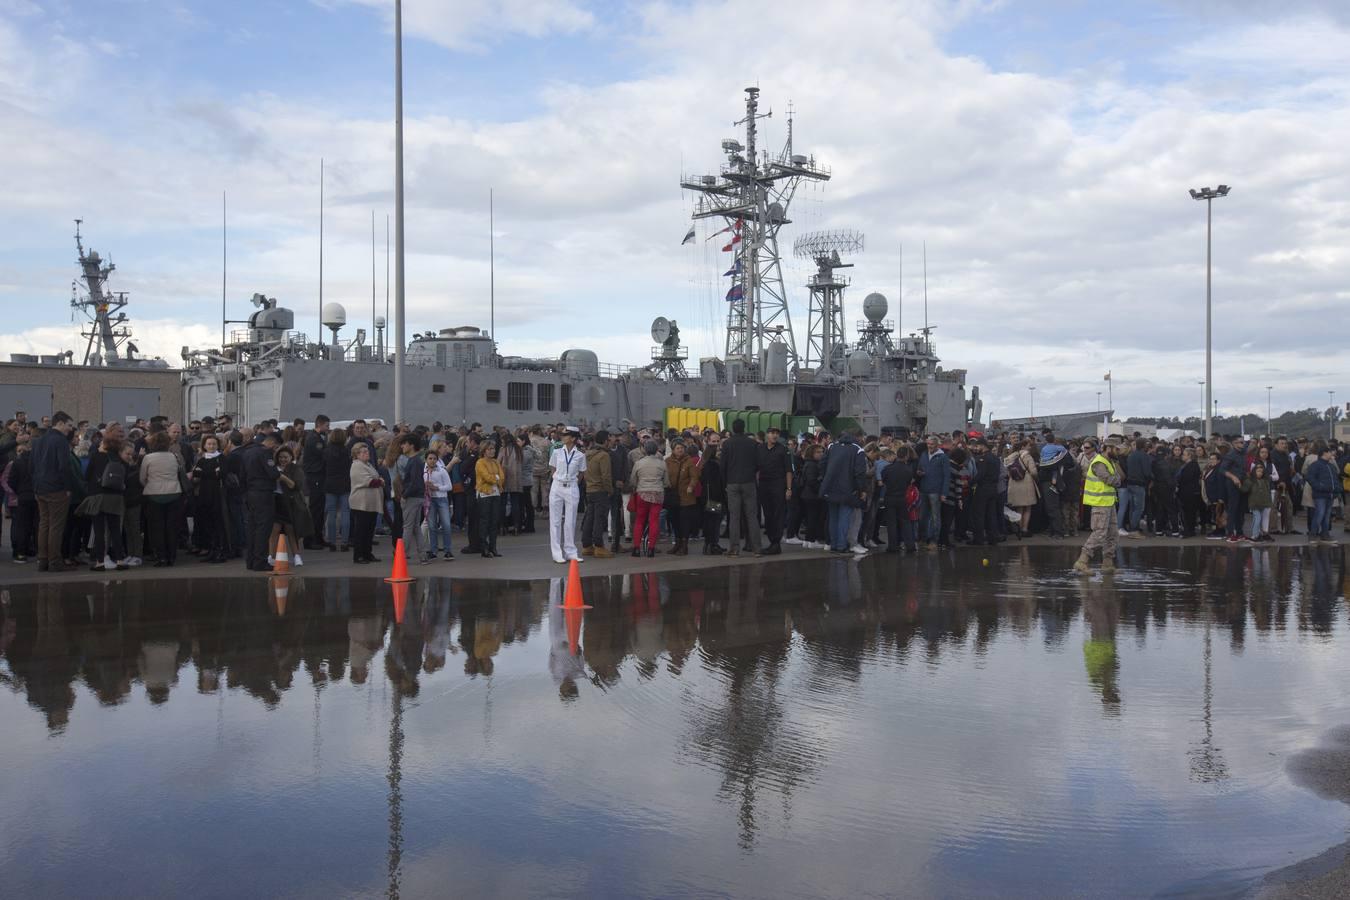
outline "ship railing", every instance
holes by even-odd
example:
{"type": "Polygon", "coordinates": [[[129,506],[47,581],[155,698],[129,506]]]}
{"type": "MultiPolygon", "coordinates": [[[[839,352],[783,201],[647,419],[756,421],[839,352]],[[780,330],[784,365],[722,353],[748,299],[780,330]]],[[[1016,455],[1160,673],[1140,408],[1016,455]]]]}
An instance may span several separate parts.
{"type": "Polygon", "coordinates": [[[307,343],[307,337],[305,333],[294,330],[282,331],[278,337],[273,329],[239,329],[230,332],[230,345],[251,344],[278,344],[290,347],[304,347],[307,343]]]}

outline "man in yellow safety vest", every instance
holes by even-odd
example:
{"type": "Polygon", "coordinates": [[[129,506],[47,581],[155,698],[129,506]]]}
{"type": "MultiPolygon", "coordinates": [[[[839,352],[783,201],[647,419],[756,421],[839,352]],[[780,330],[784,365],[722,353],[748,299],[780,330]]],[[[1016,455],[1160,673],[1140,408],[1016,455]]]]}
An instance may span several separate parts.
{"type": "Polygon", "coordinates": [[[1115,516],[1118,489],[1121,483],[1120,467],[1097,449],[1098,441],[1089,437],[1083,443],[1085,450],[1094,453],[1084,473],[1083,504],[1090,509],[1091,532],[1073,568],[1076,572],[1086,575],[1091,574],[1090,563],[1094,553],[1099,547],[1102,551],[1102,573],[1114,572],[1117,540],[1117,522],[1115,516]]]}

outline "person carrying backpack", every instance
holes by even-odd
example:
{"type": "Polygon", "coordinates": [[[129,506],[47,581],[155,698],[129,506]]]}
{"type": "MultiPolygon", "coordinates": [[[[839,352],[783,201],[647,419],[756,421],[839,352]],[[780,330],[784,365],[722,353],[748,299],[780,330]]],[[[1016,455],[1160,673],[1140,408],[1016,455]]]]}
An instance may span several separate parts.
{"type": "Polygon", "coordinates": [[[91,571],[127,570],[122,534],[124,499],[130,465],[125,457],[130,455],[130,447],[123,442],[118,432],[109,429],[96,452],[90,454],[86,478],[89,493],[76,509],[77,515],[91,519],[93,524],[93,547],[91,571]]]}

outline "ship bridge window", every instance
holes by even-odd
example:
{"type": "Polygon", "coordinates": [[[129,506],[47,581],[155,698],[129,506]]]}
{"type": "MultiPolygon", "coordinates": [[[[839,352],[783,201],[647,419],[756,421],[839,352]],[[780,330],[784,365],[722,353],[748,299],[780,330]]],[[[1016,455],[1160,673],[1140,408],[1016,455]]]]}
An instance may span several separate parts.
{"type": "Polygon", "coordinates": [[[501,391],[498,389],[486,389],[486,402],[491,403],[501,403],[501,391]]]}
{"type": "Polygon", "coordinates": [[[530,410],[532,406],[531,399],[533,384],[528,382],[509,382],[507,404],[509,410],[520,411],[530,410]]]}
{"type": "Polygon", "coordinates": [[[432,393],[445,393],[445,384],[432,384],[432,393]]]}
{"type": "Polygon", "coordinates": [[[554,402],[554,385],[550,384],[539,384],[537,387],[536,406],[539,411],[552,411],[554,402]]]}
{"type": "Polygon", "coordinates": [[[559,411],[564,412],[570,412],[572,403],[571,388],[571,384],[560,385],[559,406],[559,411]]]}

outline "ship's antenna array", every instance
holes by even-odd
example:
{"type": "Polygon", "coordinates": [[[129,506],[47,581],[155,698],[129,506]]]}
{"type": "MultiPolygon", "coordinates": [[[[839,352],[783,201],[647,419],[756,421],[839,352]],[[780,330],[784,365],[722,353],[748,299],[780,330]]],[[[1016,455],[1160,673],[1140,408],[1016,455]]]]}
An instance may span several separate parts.
{"type": "Polygon", "coordinates": [[[116,365],[122,362],[121,346],[127,344],[127,361],[131,360],[135,346],[127,343],[131,337],[130,330],[125,324],[128,320],[126,313],[120,311],[128,304],[126,292],[111,293],[106,288],[107,280],[116,267],[110,260],[104,261],[95,250],[84,251],[80,229],[83,219],[75,219],[76,228],[75,237],[82,278],[85,283],[85,292],[73,289],[71,303],[72,310],[82,312],[88,320],[80,336],[86,338],[86,346],[82,364],[86,366],[116,365]]]}
{"type": "Polygon", "coordinates": [[[693,214],[693,219],[721,219],[726,225],[714,235],[726,235],[723,250],[731,254],[731,265],[724,275],[729,279],[725,360],[753,374],[762,370],[769,345],[782,344],[790,367],[800,363],[783,280],[777,233],[789,222],[788,212],[796,190],[803,181],[827,181],[831,173],[809,156],[793,153],[791,137],[780,155],[758,157],[758,120],[771,117],[772,112],[759,113],[758,87],[747,87],[745,116],[733,124],[745,127],[745,143],[733,138],[721,141],[726,160],[719,174],[682,178],[682,187],[699,195],[693,214]]]}
{"type": "Polygon", "coordinates": [[[855,230],[839,229],[807,233],[798,237],[793,246],[794,256],[815,262],[817,269],[807,284],[810,293],[808,317],[808,340],[804,363],[805,368],[816,369],[820,373],[846,374],[846,342],[843,313],[843,294],[849,283],[847,279],[835,274],[836,270],[854,266],[841,260],[841,256],[863,252],[865,235],[855,230]]]}

